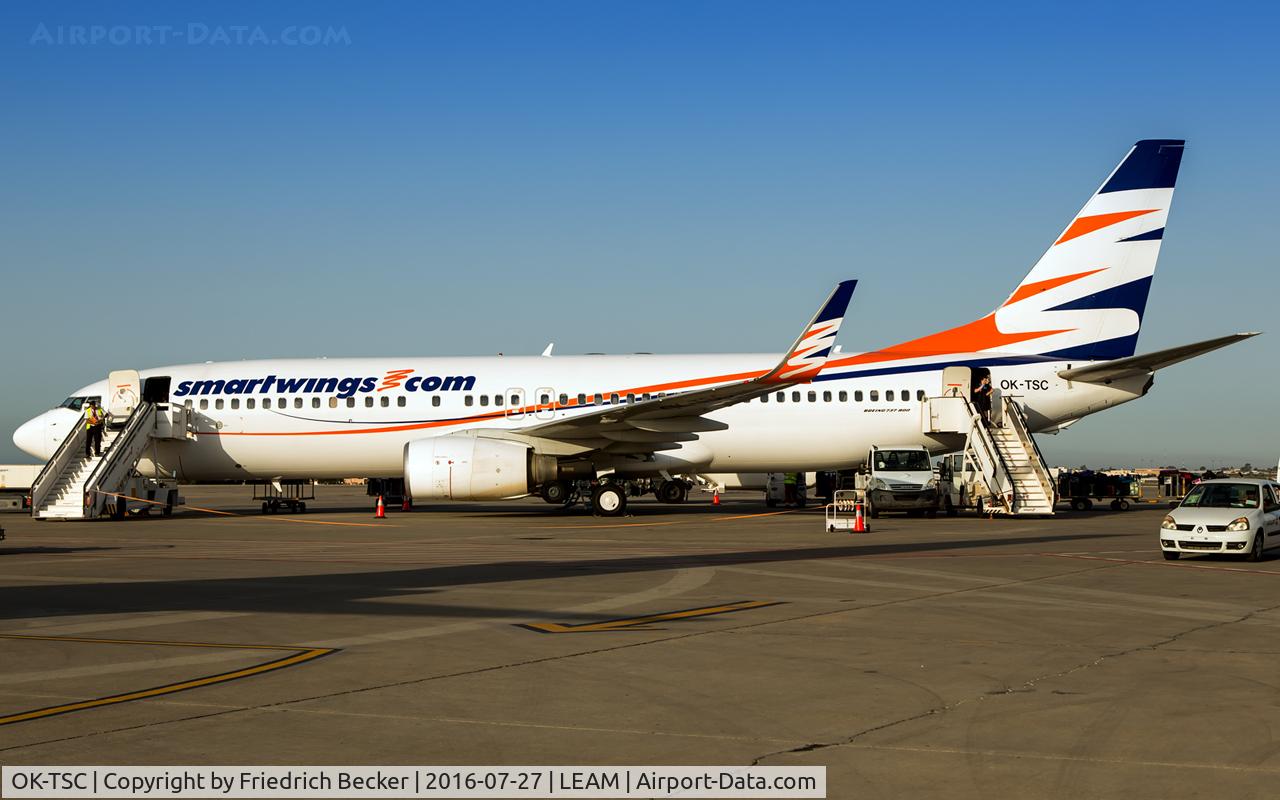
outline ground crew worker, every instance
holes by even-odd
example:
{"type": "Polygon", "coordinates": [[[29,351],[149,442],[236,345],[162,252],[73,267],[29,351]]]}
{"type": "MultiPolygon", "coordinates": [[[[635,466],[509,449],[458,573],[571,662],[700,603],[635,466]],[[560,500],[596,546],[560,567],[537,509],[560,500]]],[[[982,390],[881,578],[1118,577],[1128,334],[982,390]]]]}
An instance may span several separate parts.
{"type": "Polygon", "coordinates": [[[86,459],[94,455],[101,457],[103,432],[106,419],[105,411],[99,407],[97,398],[90,398],[85,414],[87,434],[85,448],[86,459]]]}
{"type": "Polygon", "coordinates": [[[789,505],[794,505],[797,501],[797,493],[798,473],[788,472],[784,474],[784,504],[789,505]]]}

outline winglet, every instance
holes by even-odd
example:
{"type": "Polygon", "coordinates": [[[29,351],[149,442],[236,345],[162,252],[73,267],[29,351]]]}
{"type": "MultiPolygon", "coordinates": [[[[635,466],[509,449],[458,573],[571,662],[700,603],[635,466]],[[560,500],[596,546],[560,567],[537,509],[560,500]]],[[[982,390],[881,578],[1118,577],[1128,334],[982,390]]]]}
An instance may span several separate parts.
{"type": "Polygon", "coordinates": [[[777,366],[760,380],[766,383],[799,383],[809,380],[820,372],[832,352],[836,337],[857,284],[857,280],[847,280],[839,283],[777,366]]]}

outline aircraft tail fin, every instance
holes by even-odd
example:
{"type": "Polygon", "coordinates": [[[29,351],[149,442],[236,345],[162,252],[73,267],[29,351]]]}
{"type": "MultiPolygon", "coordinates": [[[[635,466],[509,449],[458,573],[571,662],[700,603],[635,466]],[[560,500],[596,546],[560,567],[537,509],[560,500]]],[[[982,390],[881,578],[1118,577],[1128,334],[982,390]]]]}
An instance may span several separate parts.
{"type": "Polygon", "coordinates": [[[1005,349],[1012,352],[1035,353],[1082,360],[1104,360],[1133,356],[1159,252],[1184,147],[1184,140],[1163,139],[1138,141],[995,313],[997,328],[1004,334],[1029,336],[1005,349]]]}

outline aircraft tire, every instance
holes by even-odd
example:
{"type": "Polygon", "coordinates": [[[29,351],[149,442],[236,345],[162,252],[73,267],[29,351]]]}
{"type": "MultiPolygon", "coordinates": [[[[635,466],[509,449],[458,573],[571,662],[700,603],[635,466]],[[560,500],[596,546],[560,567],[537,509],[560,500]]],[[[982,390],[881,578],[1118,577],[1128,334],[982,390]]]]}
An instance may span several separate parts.
{"type": "Polygon", "coordinates": [[[611,517],[622,516],[626,509],[626,495],[622,488],[609,484],[602,484],[596,488],[592,495],[592,504],[593,512],[599,516],[611,517]]]}

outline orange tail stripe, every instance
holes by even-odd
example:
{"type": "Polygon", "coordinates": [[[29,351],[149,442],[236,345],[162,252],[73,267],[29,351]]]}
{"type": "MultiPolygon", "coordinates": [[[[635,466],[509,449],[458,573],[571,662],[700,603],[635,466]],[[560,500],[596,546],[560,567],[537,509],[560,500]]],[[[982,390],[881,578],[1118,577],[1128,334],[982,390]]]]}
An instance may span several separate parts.
{"type": "Polygon", "coordinates": [[[1152,213],[1160,209],[1147,209],[1143,210],[1108,213],[1076,218],[1059,240],[1055,242],[1055,246],[1075,238],[1129,219],[1152,213]]]}

